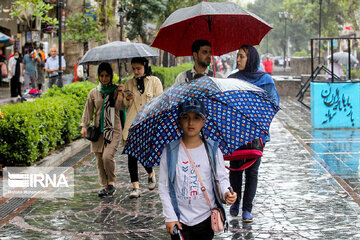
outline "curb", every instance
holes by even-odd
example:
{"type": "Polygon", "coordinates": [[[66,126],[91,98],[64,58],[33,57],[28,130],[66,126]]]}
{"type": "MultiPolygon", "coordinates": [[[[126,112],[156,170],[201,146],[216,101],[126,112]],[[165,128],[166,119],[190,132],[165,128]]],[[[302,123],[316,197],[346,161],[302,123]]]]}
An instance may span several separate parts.
{"type": "Polygon", "coordinates": [[[59,150],[44,158],[35,164],[34,165],[34,166],[45,167],[55,167],[60,165],[67,160],[70,156],[74,155],[82,150],[86,147],[90,145],[89,141],[85,139],[79,139],[67,145],[63,148],[59,150]]]}
{"type": "MultiPolygon", "coordinates": [[[[47,167],[57,167],[62,165],[65,167],[71,167],[75,164],[80,160],[88,157],[91,155],[90,148],[90,142],[85,139],[79,139],[67,145],[63,148],[53,153],[41,160],[32,166],[47,167]]],[[[0,228],[11,219],[22,211],[33,202],[35,201],[35,198],[25,198],[9,197],[11,198],[0,197],[0,228]]]]}

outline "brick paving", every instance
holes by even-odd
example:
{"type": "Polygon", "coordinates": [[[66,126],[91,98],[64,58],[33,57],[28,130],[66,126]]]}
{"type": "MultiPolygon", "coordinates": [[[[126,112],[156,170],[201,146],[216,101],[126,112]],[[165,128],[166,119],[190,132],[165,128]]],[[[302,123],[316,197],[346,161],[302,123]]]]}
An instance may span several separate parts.
{"type": "MultiPolygon", "coordinates": [[[[240,218],[230,217],[230,230],[225,233],[217,234],[215,239],[360,239],[360,206],[355,200],[359,193],[359,169],[356,173],[356,165],[359,161],[359,148],[355,149],[359,141],[359,130],[352,130],[352,135],[346,132],[326,133],[312,130],[310,124],[310,112],[294,99],[288,98],[281,100],[282,110],[278,113],[271,126],[271,142],[267,143],[259,175],[259,185],[253,208],[254,224],[243,224],[240,218]],[[333,149],[334,145],[347,147],[341,148],[333,149]],[[344,184],[339,183],[339,179],[344,180],[344,184]],[[327,160],[332,159],[334,166],[327,160]],[[325,156],[334,156],[327,159],[325,156]]],[[[118,176],[116,185],[117,191],[114,197],[99,199],[97,195],[98,187],[94,156],[81,160],[75,167],[75,194],[74,198],[50,200],[38,199],[27,206],[23,211],[7,221],[0,229],[0,239],[149,239],[168,239],[162,215],[162,209],[157,190],[151,191],[146,189],[146,172],[140,167],[140,184],[142,188],[142,198],[129,200],[130,187],[126,156],[121,155],[121,147],[116,156],[117,165],[116,172],[118,176]]]]}

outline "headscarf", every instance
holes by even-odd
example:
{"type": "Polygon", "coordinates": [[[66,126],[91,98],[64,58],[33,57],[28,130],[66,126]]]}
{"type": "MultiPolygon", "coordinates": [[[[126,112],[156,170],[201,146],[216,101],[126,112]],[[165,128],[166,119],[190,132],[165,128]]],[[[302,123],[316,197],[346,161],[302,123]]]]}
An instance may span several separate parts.
{"type": "Polygon", "coordinates": [[[234,74],[232,74],[237,76],[232,76],[243,80],[244,80],[258,86],[267,84],[272,82],[268,82],[269,78],[262,78],[265,73],[266,75],[266,73],[260,70],[260,60],[259,55],[255,47],[254,47],[250,45],[244,45],[240,48],[245,49],[243,48],[248,49],[247,60],[246,65],[244,70],[240,70],[234,74]]]}
{"type": "Polygon", "coordinates": [[[99,65],[98,70],[99,84],[98,89],[103,97],[103,101],[100,118],[100,129],[104,136],[105,146],[110,143],[111,143],[112,139],[114,123],[115,114],[114,105],[114,91],[119,87],[112,82],[113,76],[113,72],[112,68],[110,64],[105,62],[103,62],[99,65]],[[100,79],[100,75],[102,71],[106,71],[111,77],[110,81],[107,85],[103,85],[100,79]]]}
{"type": "Polygon", "coordinates": [[[138,63],[144,66],[144,74],[140,77],[135,77],[136,82],[137,86],[138,91],[139,89],[140,94],[143,94],[145,90],[144,79],[152,74],[151,65],[150,67],[149,62],[146,58],[142,57],[136,57],[131,60],[131,64],[136,63],[138,63]]]}

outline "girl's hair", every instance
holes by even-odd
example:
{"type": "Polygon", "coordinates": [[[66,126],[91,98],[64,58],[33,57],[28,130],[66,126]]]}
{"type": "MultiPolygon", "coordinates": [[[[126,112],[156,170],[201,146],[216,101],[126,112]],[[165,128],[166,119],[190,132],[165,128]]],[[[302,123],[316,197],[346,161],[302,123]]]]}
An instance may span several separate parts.
{"type": "Polygon", "coordinates": [[[144,57],[136,57],[131,60],[131,64],[136,63],[143,65],[145,70],[144,73],[146,76],[150,76],[152,73],[151,66],[149,64],[149,60],[144,57]]]}
{"type": "Polygon", "coordinates": [[[98,77],[100,76],[101,72],[106,71],[111,77],[110,83],[111,81],[112,83],[113,75],[113,70],[110,64],[106,62],[103,62],[99,65],[98,70],[98,77]]]}

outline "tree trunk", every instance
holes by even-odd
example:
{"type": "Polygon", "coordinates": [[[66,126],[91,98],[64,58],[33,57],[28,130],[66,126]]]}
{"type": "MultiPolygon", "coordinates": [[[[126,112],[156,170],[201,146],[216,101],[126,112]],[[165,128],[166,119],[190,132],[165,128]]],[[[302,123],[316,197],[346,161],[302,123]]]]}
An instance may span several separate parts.
{"type": "Polygon", "coordinates": [[[169,53],[165,51],[164,50],[163,59],[162,66],[165,67],[169,67],[169,63],[168,58],[169,53]]]}
{"type": "MultiPolygon", "coordinates": [[[[76,43],[72,43],[68,41],[64,41],[64,47],[63,49],[66,62],[66,69],[65,73],[67,73],[74,74],[74,70],[76,62],[81,59],[81,58],[84,54],[84,45],[82,44],[76,43]]],[[[66,9],[66,17],[68,17],[76,13],[80,12],[84,12],[84,5],[83,1],[73,0],[67,0],[66,9]]]]}

